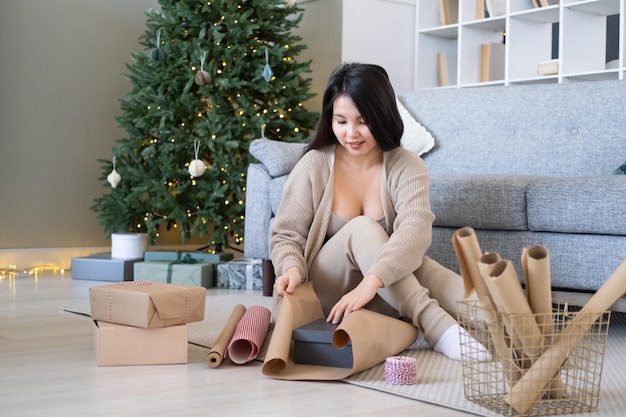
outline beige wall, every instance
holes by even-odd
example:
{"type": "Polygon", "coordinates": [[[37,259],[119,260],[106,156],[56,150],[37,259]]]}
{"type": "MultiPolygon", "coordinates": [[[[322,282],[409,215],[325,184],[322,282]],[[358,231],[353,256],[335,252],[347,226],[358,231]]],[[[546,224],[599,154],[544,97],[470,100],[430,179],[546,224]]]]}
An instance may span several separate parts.
{"type": "Polygon", "coordinates": [[[303,16],[298,29],[294,32],[303,38],[303,42],[308,48],[297,58],[302,61],[311,60],[311,73],[307,75],[312,79],[311,89],[316,95],[305,104],[313,111],[321,110],[322,96],[330,74],[342,61],[342,47],[341,43],[343,27],[342,22],[343,0],[299,0],[300,7],[304,9],[303,16]]]}
{"type": "Polygon", "coordinates": [[[122,76],[131,52],[138,50],[137,38],[145,29],[145,11],[150,7],[157,7],[157,0],[5,0],[0,5],[0,206],[0,248],[69,247],[109,245],[89,208],[94,200],[103,190],[98,180],[100,169],[97,159],[108,156],[116,138],[123,136],[114,119],[120,112],[118,100],[130,89],[130,83],[122,76]]]}

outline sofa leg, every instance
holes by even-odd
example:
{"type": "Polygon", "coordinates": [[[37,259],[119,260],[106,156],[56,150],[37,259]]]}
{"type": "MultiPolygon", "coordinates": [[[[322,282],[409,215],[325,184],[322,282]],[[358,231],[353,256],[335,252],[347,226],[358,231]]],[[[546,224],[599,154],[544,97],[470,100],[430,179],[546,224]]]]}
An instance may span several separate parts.
{"type": "Polygon", "coordinates": [[[273,265],[271,260],[267,259],[262,259],[263,288],[263,296],[273,296],[273,287],[275,280],[275,273],[273,265]]]}

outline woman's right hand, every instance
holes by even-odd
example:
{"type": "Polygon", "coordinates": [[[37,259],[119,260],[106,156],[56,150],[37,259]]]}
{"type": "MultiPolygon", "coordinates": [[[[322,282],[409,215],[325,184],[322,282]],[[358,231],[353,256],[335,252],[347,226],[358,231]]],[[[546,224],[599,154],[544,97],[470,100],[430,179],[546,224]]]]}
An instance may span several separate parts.
{"type": "Polygon", "coordinates": [[[276,278],[274,286],[277,295],[281,297],[286,293],[291,295],[295,289],[301,282],[301,274],[299,268],[295,266],[290,268],[282,275],[276,278]]]}

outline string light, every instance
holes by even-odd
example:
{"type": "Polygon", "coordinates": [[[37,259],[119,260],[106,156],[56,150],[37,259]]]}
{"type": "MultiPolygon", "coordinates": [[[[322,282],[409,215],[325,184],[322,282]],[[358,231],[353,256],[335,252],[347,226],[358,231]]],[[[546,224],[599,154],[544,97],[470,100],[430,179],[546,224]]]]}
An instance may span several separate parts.
{"type": "Polygon", "coordinates": [[[55,274],[59,273],[63,275],[66,269],[53,265],[40,265],[31,267],[23,268],[18,268],[16,264],[12,264],[7,266],[8,267],[0,270],[0,280],[9,279],[13,279],[22,277],[33,276],[37,277],[40,273],[41,274],[45,272],[50,272],[55,274]]]}

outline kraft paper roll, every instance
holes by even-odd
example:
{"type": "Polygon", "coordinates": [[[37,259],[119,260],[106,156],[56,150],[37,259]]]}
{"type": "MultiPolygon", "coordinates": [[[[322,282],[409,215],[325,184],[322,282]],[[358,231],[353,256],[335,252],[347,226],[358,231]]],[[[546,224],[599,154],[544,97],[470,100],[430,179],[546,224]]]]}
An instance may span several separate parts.
{"type": "Polygon", "coordinates": [[[238,324],[233,335],[227,350],[229,358],[236,364],[242,364],[250,362],[256,358],[268,332],[271,315],[271,311],[265,307],[259,306],[251,306],[245,312],[238,324]]]}
{"type": "Polygon", "coordinates": [[[508,331],[514,346],[521,346],[524,355],[530,358],[536,358],[542,353],[544,346],[544,337],[536,323],[535,318],[527,300],[512,262],[507,260],[500,260],[494,264],[489,275],[488,287],[499,311],[503,316],[508,316],[508,331]]]}
{"type": "MultiPolygon", "coordinates": [[[[511,338],[505,329],[509,327],[510,323],[507,315],[502,315],[502,321],[496,321],[489,329],[492,338],[494,342],[494,348],[496,353],[496,357],[502,364],[502,369],[507,381],[511,384],[515,383],[522,375],[522,371],[516,358],[521,357],[521,346],[513,346],[511,338]]],[[[489,276],[494,265],[501,259],[499,254],[494,252],[488,252],[482,255],[478,263],[478,267],[487,285],[490,281],[489,276]]],[[[498,299],[492,296],[496,309],[501,310],[502,307],[498,305],[498,299]]]]}
{"type": "Polygon", "coordinates": [[[277,379],[292,380],[339,380],[383,362],[389,357],[397,354],[408,348],[417,339],[417,329],[409,323],[365,309],[361,309],[351,313],[343,320],[333,334],[332,339],[333,346],[339,349],[345,348],[349,341],[352,345],[353,361],[353,368],[341,368],[313,365],[297,364],[293,362],[291,349],[292,345],[291,337],[293,329],[318,319],[324,317],[321,304],[313,289],[312,282],[307,282],[297,287],[293,294],[284,295],[277,316],[262,371],[264,375],[277,379]]]}
{"type": "Polygon", "coordinates": [[[475,289],[483,314],[483,316],[494,343],[494,348],[497,356],[501,358],[506,358],[508,347],[503,345],[504,337],[504,330],[501,323],[493,312],[497,311],[479,267],[480,260],[483,255],[474,230],[469,227],[464,227],[454,232],[452,239],[453,246],[458,260],[465,287],[465,292],[464,297],[467,298],[475,289]]]}
{"type": "MultiPolygon", "coordinates": [[[[452,244],[458,259],[465,287],[465,299],[475,290],[480,304],[485,322],[494,344],[494,348],[496,356],[502,362],[504,367],[511,370],[507,377],[514,381],[518,376],[515,370],[516,366],[512,363],[513,359],[513,354],[507,342],[506,334],[501,321],[497,318],[495,305],[487,287],[486,283],[479,266],[480,261],[483,255],[474,230],[468,226],[455,231],[452,238],[452,244]]],[[[495,254],[496,258],[499,259],[499,255],[495,254]]],[[[490,267],[484,266],[489,269],[490,267]]]]}
{"type": "Polygon", "coordinates": [[[216,367],[220,366],[226,356],[228,346],[234,334],[238,324],[246,311],[245,305],[239,304],[234,307],[230,316],[215,343],[215,344],[207,356],[207,364],[211,367],[216,367]]]}
{"type": "Polygon", "coordinates": [[[621,264],[557,337],[550,348],[546,349],[543,353],[511,389],[504,399],[514,410],[523,415],[528,413],[540,400],[555,374],[565,362],[572,351],[589,330],[595,321],[618,300],[626,294],[626,258],[621,264]]]}
{"type": "MultiPolygon", "coordinates": [[[[552,312],[551,276],[549,251],[544,245],[536,245],[529,248],[524,248],[522,254],[521,260],[528,299],[531,309],[535,315],[536,322],[544,336],[544,346],[551,346],[554,332],[554,322],[552,312]]],[[[561,398],[565,393],[565,388],[560,378],[560,372],[556,373],[548,391],[549,398],[561,398]]]]}
{"type": "Polygon", "coordinates": [[[533,313],[537,315],[538,324],[543,334],[550,337],[554,331],[554,323],[552,317],[551,275],[550,268],[550,261],[548,249],[540,245],[523,249],[522,258],[522,264],[529,304],[533,313]]]}
{"type": "Polygon", "coordinates": [[[486,286],[478,269],[477,264],[482,254],[480,246],[476,237],[474,229],[468,227],[464,227],[455,231],[452,237],[452,241],[453,247],[458,259],[462,278],[463,278],[465,291],[464,298],[468,298],[475,289],[483,308],[487,308],[492,306],[486,286]],[[489,305],[482,304],[487,302],[489,305]]]}

